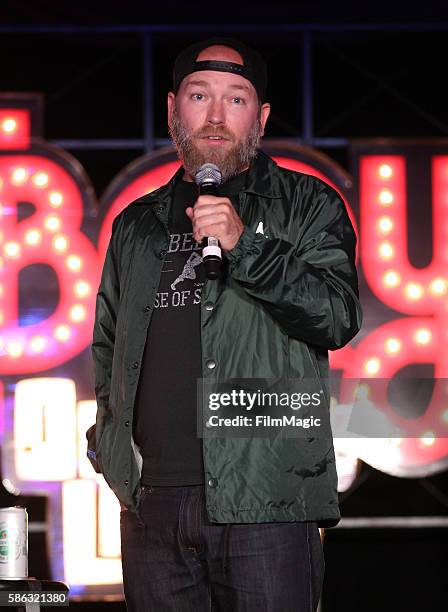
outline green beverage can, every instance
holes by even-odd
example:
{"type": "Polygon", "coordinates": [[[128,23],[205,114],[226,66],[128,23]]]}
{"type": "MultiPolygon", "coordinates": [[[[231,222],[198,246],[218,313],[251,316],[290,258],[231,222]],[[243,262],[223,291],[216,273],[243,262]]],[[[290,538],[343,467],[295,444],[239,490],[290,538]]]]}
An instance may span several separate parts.
{"type": "Polygon", "coordinates": [[[28,518],[26,509],[19,506],[14,507],[0,508],[0,577],[4,578],[15,579],[27,578],[28,574],[28,518]]]}

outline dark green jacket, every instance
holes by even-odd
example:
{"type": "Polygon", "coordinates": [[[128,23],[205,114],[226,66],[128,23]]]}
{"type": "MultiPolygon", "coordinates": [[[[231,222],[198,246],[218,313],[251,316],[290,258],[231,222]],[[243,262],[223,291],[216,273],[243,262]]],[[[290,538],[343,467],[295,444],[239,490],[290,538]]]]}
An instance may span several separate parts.
{"type": "MultiPolygon", "coordinates": [[[[240,378],[326,378],[328,374],[328,349],[338,349],[350,341],[359,330],[362,317],[358,296],[355,251],[356,238],[344,204],[337,192],[324,182],[311,176],[280,168],[270,157],[260,152],[249,170],[245,188],[235,206],[245,228],[235,248],[224,255],[228,261],[228,274],[221,280],[206,281],[202,291],[201,308],[201,341],[204,378],[223,379],[240,378]],[[264,234],[255,232],[262,220],[264,234]]],[[[138,509],[140,494],[141,455],[132,438],[133,410],[147,333],[164,260],[169,244],[168,216],[174,185],[183,175],[182,167],[165,186],[131,203],[115,218],[97,298],[92,350],[95,368],[95,389],[98,408],[95,426],[88,432],[90,457],[121,502],[135,513],[138,509]]],[[[204,438],[203,443],[207,513],[211,521],[229,523],[253,523],[275,521],[318,521],[321,526],[336,524],[340,517],[332,435],[326,438],[204,438]]]]}

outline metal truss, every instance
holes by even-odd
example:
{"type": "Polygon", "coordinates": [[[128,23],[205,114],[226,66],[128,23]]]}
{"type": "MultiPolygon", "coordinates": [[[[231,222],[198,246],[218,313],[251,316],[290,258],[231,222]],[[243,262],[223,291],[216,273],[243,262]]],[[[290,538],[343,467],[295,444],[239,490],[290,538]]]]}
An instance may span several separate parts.
{"type": "MultiPolygon", "coordinates": [[[[0,25],[0,34],[96,34],[134,34],[142,39],[143,67],[142,81],[143,87],[143,133],[141,138],[135,139],[58,139],[49,141],[66,149],[90,150],[95,149],[143,149],[146,153],[171,143],[168,139],[159,139],[154,137],[153,77],[153,35],[161,33],[171,34],[176,33],[210,32],[216,29],[216,24],[200,25],[180,25],[160,24],[94,26],[62,25],[30,25],[26,26],[0,25]]],[[[338,148],[348,146],[348,138],[320,138],[314,136],[313,125],[313,66],[312,59],[313,35],[319,33],[364,32],[444,32],[448,30],[448,22],[429,22],[427,23],[368,23],[346,24],[280,24],[276,25],[254,24],[220,24],[220,29],[230,33],[253,32],[284,32],[300,34],[302,42],[302,137],[288,140],[314,147],[338,148]]]]}

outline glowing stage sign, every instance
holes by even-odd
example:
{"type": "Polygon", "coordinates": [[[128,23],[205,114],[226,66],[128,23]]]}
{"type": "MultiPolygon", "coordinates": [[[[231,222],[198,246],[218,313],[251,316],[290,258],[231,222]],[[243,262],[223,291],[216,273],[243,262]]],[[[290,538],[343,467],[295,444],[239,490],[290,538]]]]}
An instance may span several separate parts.
{"type": "Polygon", "coordinates": [[[83,201],[79,187],[69,173],[54,160],[47,159],[42,155],[0,156],[2,256],[0,274],[0,320],[2,327],[0,358],[1,374],[14,374],[40,371],[59,365],[63,355],[63,361],[75,356],[84,348],[91,329],[92,314],[99,277],[100,260],[93,245],[79,229],[83,220],[83,201]],[[34,263],[44,263],[50,265],[56,273],[59,280],[60,297],[56,311],[48,318],[32,325],[17,326],[18,310],[17,298],[19,271],[34,263]],[[22,201],[31,202],[36,211],[24,220],[17,222],[17,204],[22,201]]]}
{"type": "Polygon", "coordinates": [[[332,355],[332,367],[341,368],[348,384],[342,386],[341,399],[350,402],[353,398],[352,378],[391,379],[407,366],[415,364],[433,364],[434,391],[431,400],[421,415],[410,422],[405,418],[399,418],[387,401],[386,385],[377,385],[371,398],[386,408],[385,413],[400,427],[409,432],[402,438],[396,438],[394,451],[391,456],[389,440],[372,440],[368,451],[361,457],[379,469],[395,475],[421,476],[444,469],[448,460],[448,386],[444,380],[448,377],[448,356],[446,352],[448,301],[448,252],[446,248],[448,233],[447,217],[448,207],[448,155],[429,151],[418,161],[427,165],[432,201],[432,261],[424,267],[417,268],[410,263],[407,224],[408,217],[407,212],[409,178],[407,171],[407,157],[405,153],[390,155],[390,150],[384,154],[359,151],[357,158],[359,173],[359,205],[361,224],[360,238],[361,268],[371,291],[382,303],[407,316],[387,321],[375,327],[355,346],[348,346],[332,355]]]}
{"type": "MultiPolygon", "coordinates": [[[[9,491],[49,495],[49,509],[51,565],[54,578],[66,579],[80,594],[120,595],[121,576],[118,502],[102,478],[94,473],[86,458],[85,431],[95,420],[90,360],[84,371],[91,375],[86,384],[78,370],[69,375],[74,359],[90,359],[95,297],[113,218],[131,201],[167,182],[179,165],[171,148],[138,159],[117,176],[103,195],[100,208],[101,222],[95,222],[97,248],[84,228],[95,218],[97,207],[90,183],[75,158],[35,137],[35,114],[0,101],[0,368],[5,388],[1,413],[3,428],[3,481],[9,491]],[[51,268],[57,279],[57,301],[52,311],[24,323],[20,319],[20,274],[38,263],[51,268]],[[32,213],[21,219],[19,213],[24,202],[32,205],[32,213]],[[81,397],[90,399],[78,401],[79,387],[84,387],[81,397]],[[42,377],[29,378],[30,374],[44,373],[42,377]]],[[[310,149],[276,142],[265,148],[282,166],[319,177],[334,187],[345,201],[359,238],[358,251],[362,293],[367,326],[352,344],[331,354],[332,369],[342,371],[340,405],[354,401],[352,379],[391,378],[408,364],[434,364],[435,379],[448,378],[446,346],[448,303],[448,239],[448,150],[429,155],[428,173],[431,178],[433,237],[433,260],[425,267],[411,266],[407,250],[408,159],[406,151],[394,152],[392,145],[377,147],[374,153],[361,148],[355,152],[359,192],[355,198],[350,176],[328,158],[310,149]],[[376,311],[374,299],[388,315],[370,325],[376,311]]],[[[338,469],[353,473],[360,458],[388,473],[414,476],[444,469],[448,460],[448,415],[438,407],[448,404],[448,387],[440,387],[423,414],[415,422],[414,436],[395,440],[372,439],[362,445],[351,440],[334,440],[341,454],[338,469]],[[437,432],[432,425],[439,419],[437,432]]],[[[351,485],[351,476],[344,477],[340,490],[351,485]]],[[[390,409],[390,413],[399,425],[405,420],[390,409]]]]}

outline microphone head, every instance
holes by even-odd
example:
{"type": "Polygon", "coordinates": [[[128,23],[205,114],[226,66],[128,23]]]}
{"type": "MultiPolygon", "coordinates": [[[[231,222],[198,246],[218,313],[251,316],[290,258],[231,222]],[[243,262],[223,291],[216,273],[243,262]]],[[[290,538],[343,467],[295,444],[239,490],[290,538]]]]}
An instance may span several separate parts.
{"type": "Polygon", "coordinates": [[[198,186],[209,185],[219,186],[222,181],[222,174],[219,168],[215,164],[211,163],[204,163],[198,170],[195,175],[195,181],[198,186]]]}

